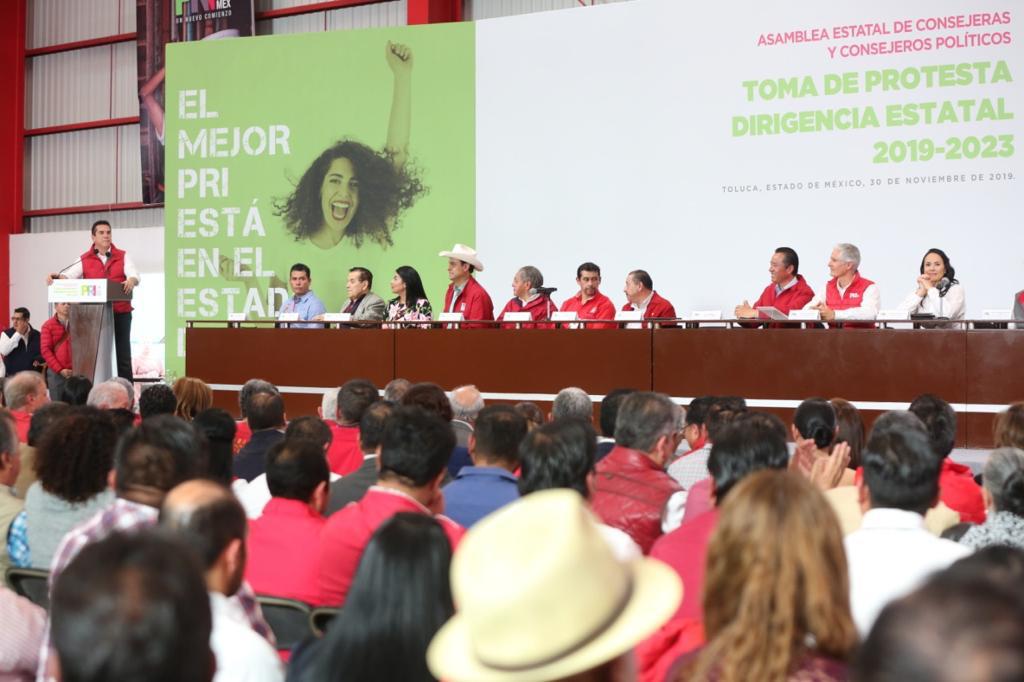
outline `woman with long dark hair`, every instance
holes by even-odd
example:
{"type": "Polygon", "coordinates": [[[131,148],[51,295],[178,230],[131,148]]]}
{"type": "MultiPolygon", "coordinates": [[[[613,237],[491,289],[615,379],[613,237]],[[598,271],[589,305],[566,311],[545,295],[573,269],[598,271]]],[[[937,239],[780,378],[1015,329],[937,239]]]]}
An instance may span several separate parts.
{"type": "Polygon", "coordinates": [[[411,322],[430,321],[432,317],[432,309],[424,289],[420,275],[413,267],[404,265],[397,268],[390,284],[392,292],[397,295],[388,302],[386,321],[391,322],[411,322]]]}
{"type": "Polygon", "coordinates": [[[933,314],[936,318],[956,320],[963,319],[965,312],[965,301],[963,287],[956,278],[955,270],[945,252],[937,248],[932,248],[923,257],[919,270],[920,274],[917,280],[917,288],[906,297],[898,308],[908,314],[933,314]]]}
{"type": "Polygon", "coordinates": [[[328,682],[356,680],[374,680],[378,682],[434,682],[426,663],[426,650],[434,634],[454,613],[449,577],[451,550],[447,536],[436,520],[424,514],[399,513],[378,528],[364,551],[343,608],[331,622],[323,639],[294,661],[289,680],[328,682]]]}

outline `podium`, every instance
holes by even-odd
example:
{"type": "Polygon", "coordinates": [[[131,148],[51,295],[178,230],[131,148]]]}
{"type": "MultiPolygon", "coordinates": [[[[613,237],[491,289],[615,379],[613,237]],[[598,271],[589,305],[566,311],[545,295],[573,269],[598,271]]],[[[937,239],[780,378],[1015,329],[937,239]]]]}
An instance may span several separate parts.
{"type": "Polygon", "coordinates": [[[72,365],[75,374],[82,375],[97,383],[116,376],[115,366],[112,361],[114,344],[113,303],[119,301],[130,301],[133,295],[124,292],[122,283],[104,279],[56,279],[48,288],[48,303],[70,303],[69,334],[72,347],[72,365]]]}

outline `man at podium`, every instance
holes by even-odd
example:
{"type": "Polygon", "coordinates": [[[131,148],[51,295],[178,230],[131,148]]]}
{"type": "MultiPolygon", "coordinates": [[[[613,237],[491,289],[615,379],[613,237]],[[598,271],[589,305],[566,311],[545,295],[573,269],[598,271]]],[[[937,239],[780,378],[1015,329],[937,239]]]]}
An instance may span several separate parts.
{"type": "MultiPolygon", "coordinates": [[[[99,220],[92,225],[91,231],[93,244],[91,248],[80,256],[76,262],[59,273],[51,274],[48,278],[48,284],[55,278],[70,279],[106,279],[121,283],[125,293],[129,293],[141,282],[137,268],[128,254],[112,244],[112,231],[109,221],[99,220]]],[[[115,351],[117,362],[117,375],[131,381],[133,380],[130,339],[131,335],[132,307],[129,301],[117,301],[113,304],[114,334],[115,351]]]]}

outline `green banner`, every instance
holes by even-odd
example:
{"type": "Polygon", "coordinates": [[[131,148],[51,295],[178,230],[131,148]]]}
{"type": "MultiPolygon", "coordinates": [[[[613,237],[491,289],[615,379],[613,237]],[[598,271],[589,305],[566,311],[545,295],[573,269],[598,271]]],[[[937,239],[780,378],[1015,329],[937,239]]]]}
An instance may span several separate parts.
{"type": "Polygon", "coordinates": [[[288,295],[288,270],[300,261],[311,268],[312,288],[331,311],[340,311],[346,301],[345,284],[349,268],[362,265],[374,273],[374,291],[387,300],[392,296],[388,284],[397,266],[411,265],[420,272],[429,297],[438,309],[447,283],[446,262],[436,254],[456,242],[473,243],[475,214],[474,25],[459,24],[267,37],[168,45],[166,144],[167,367],[169,375],[184,373],[184,331],[186,320],[224,320],[243,312],[248,319],[272,319],[288,295]]]}

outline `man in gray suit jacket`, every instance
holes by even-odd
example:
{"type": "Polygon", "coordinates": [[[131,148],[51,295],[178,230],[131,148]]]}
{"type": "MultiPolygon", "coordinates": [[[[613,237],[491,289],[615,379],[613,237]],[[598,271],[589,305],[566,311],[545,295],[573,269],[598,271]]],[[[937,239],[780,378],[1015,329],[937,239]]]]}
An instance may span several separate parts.
{"type": "Polygon", "coordinates": [[[342,313],[351,313],[353,321],[384,321],[386,305],[384,300],[372,292],[373,275],[368,269],[361,267],[354,267],[349,270],[347,281],[347,292],[349,300],[342,313]]]}

